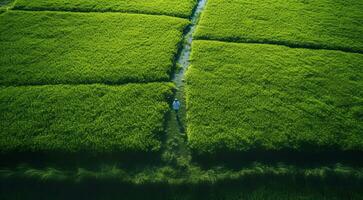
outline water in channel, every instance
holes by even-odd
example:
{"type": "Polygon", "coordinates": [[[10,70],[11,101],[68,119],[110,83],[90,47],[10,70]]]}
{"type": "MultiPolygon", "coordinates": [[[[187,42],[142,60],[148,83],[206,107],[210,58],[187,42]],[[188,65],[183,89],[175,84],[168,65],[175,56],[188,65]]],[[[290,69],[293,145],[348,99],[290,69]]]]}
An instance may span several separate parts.
{"type": "Polygon", "coordinates": [[[179,65],[180,69],[181,70],[177,71],[173,78],[173,80],[176,85],[178,89],[183,86],[184,76],[186,71],[190,64],[189,60],[191,51],[191,46],[193,39],[193,34],[196,28],[200,15],[204,8],[207,2],[207,0],[199,0],[196,8],[193,14],[191,19],[191,23],[190,27],[188,31],[184,36],[183,41],[184,41],[177,63],[179,65]]]}

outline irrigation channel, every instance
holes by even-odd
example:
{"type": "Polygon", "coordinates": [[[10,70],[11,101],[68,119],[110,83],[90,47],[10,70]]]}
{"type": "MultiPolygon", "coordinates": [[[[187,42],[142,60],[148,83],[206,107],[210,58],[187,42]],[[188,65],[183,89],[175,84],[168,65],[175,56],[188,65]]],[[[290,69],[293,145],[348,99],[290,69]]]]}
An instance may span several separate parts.
{"type": "Polygon", "coordinates": [[[181,47],[177,56],[176,65],[176,71],[173,75],[172,80],[176,87],[176,91],[175,96],[181,103],[181,108],[178,114],[173,112],[168,116],[166,143],[163,156],[170,157],[165,160],[171,160],[180,158],[186,160],[190,161],[191,157],[190,153],[187,146],[186,137],[186,125],[185,121],[186,115],[186,105],[184,91],[184,84],[185,86],[184,77],[186,72],[190,64],[191,47],[193,40],[193,33],[194,33],[199,20],[199,18],[208,0],[199,0],[198,4],[194,10],[191,19],[191,23],[184,34],[183,38],[181,42],[181,47]],[[173,159],[169,158],[172,157],[173,159]]]}
{"type": "Polygon", "coordinates": [[[195,30],[199,20],[200,15],[204,8],[207,2],[207,0],[199,0],[198,4],[192,16],[191,20],[191,24],[189,27],[188,31],[184,36],[183,41],[184,41],[180,54],[178,58],[177,63],[179,65],[180,69],[175,75],[173,78],[174,83],[175,83],[177,88],[182,88],[184,84],[184,75],[190,64],[189,60],[191,51],[191,46],[193,39],[193,34],[195,30]]]}

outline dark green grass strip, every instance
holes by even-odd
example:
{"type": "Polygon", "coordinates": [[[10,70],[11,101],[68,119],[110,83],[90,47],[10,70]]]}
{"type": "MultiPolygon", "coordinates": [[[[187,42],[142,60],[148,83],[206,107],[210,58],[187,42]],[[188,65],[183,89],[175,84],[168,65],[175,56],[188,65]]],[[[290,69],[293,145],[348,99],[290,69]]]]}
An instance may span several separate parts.
{"type": "Polygon", "coordinates": [[[239,184],[229,185],[225,184],[205,185],[198,186],[192,185],[185,185],[178,187],[166,185],[141,185],[133,186],[111,182],[104,183],[94,182],[86,182],[78,184],[48,183],[24,180],[12,181],[2,181],[0,187],[0,199],[5,200],[34,199],[30,197],[40,199],[62,200],[66,199],[71,200],[84,199],[85,197],[89,200],[109,200],[120,199],[145,200],[145,198],[155,200],[171,199],[174,200],[348,200],[361,200],[363,193],[361,187],[340,184],[327,186],[326,185],[305,183],[296,183],[296,181],[281,181],[268,179],[263,182],[260,178],[258,182],[250,180],[239,184]]]}
{"type": "Polygon", "coordinates": [[[297,0],[277,0],[273,1],[253,0],[209,0],[205,9],[202,15],[196,31],[195,37],[199,39],[207,39],[224,41],[258,43],[276,44],[285,45],[291,47],[298,47],[318,49],[330,49],[361,53],[363,52],[363,20],[363,13],[361,12],[363,8],[363,4],[361,0],[350,0],[346,1],[326,0],[307,1],[297,0]]]}
{"type": "Polygon", "coordinates": [[[187,75],[187,109],[188,137],[190,146],[197,154],[213,154],[226,152],[283,151],[312,152],[335,151],[363,151],[363,145],[363,83],[363,55],[336,51],[296,49],[273,45],[249,44],[240,44],[198,40],[193,42],[192,63],[187,75]]]}
{"type": "Polygon", "coordinates": [[[17,0],[14,9],[18,10],[57,11],[66,11],[89,12],[118,12],[135,13],[144,14],[161,15],[165,15],[184,18],[188,18],[191,16],[193,8],[196,4],[198,0],[150,0],[146,1],[132,0],[95,0],[91,1],[87,0],[17,0]]]}
{"type": "Polygon", "coordinates": [[[0,87],[0,149],[2,153],[25,152],[68,153],[117,153],[130,152],[151,153],[159,150],[161,145],[160,139],[164,129],[164,116],[169,109],[168,102],[172,95],[172,85],[164,83],[151,83],[149,84],[131,84],[122,86],[88,85],[68,86],[70,85],[43,86],[0,87]]]}
{"type": "Polygon", "coordinates": [[[189,20],[171,17],[114,13],[81,13],[8,11],[0,16],[0,85],[33,85],[56,84],[77,84],[96,83],[119,84],[133,82],[145,82],[166,81],[170,80],[175,58],[184,29],[189,24],[189,20]]]}
{"type": "Polygon", "coordinates": [[[0,180],[7,180],[26,179],[35,181],[72,183],[93,181],[102,183],[110,181],[117,183],[124,183],[132,185],[167,185],[171,186],[192,185],[211,185],[226,182],[230,183],[249,180],[254,181],[269,179],[282,180],[286,179],[299,180],[303,182],[308,180],[313,181],[337,184],[336,180],[354,185],[358,185],[363,183],[363,168],[341,164],[314,166],[307,167],[281,163],[275,164],[265,164],[256,162],[233,170],[228,168],[220,167],[205,169],[195,166],[190,166],[187,171],[180,171],[180,169],[173,168],[169,166],[158,166],[143,168],[136,168],[128,169],[120,167],[116,165],[105,164],[101,165],[94,169],[81,167],[68,169],[63,169],[59,167],[37,167],[25,165],[19,165],[13,169],[0,168],[0,180]]]}

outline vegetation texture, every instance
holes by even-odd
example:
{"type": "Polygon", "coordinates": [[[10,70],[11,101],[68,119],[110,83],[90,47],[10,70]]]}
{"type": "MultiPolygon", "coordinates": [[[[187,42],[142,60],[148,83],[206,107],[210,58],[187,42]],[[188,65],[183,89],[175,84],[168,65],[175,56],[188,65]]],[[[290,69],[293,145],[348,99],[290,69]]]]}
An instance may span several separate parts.
{"type": "Polygon", "coordinates": [[[149,84],[131,84],[122,86],[89,85],[67,86],[63,85],[53,86],[33,86],[1,87],[0,92],[0,146],[1,152],[58,152],[63,153],[86,152],[90,153],[133,152],[159,151],[161,143],[159,139],[163,131],[164,116],[169,109],[167,101],[172,96],[172,85],[163,83],[151,83],[149,84]]]}
{"type": "Polygon", "coordinates": [[[316,48],[337,49],[356,52],[363,52],[363,1],[359,0],[349,0],[345,1],[333,0],[319,0],[315,1],[307,0],[275,0],[271,1],[257,0],[209,0],[205,10],[201,18],[200,23],[197,29],[196,37],[202,39],[209,39],[229,41],[251,42],[258,43],[282,44],[290,46],[316,48]]]}
{"type": "Polygon", "coordinates": [[[149,0],[145,1],[135,0],[95,0],[91,1],[87,0],[17,0],[15,7],[15,9],[34,10],[52,10],[75,11],[81,11],[85,12],[90,11],[97,11],[128,12],[139,13],[154,14],[167,15],[181,17],[186,18],[190,17],[197,0],[149,0]]]}
{"type": "Polygon", "coordinates": [[[0,14],[4,12],[12,5],[9,4],[11,4],[13,0],[0,0],[0,14]]]}
{"type": "Polygon", "coordinates": [[[10,4],[13,0],[0,0],[0,8],[6,6],[10,4]]]}
{"type": "Polygon", "coordinates": [[[185,19],[163,16],[152,16],[116,13],[75,13],[10,11],[0,16],[0,85],[28,85],[69,83],[73,84],[80,83],[109,83],[116,84],[132,82],[169,81],[175,55],[178,49],[178,44],[181,39],[183,31],[189,22],[185,19]]]}
{"type": "Polygon", "coordinates": [[[142,172],[132,173],[116,166],[105,165],[98,170],[81,168],[70,170],[64,170],[52,167],[45,168],[21,166],[8,170],[0,169],[0,187],[4,192],[0,193],[0,199],[28,199],[32,197],[43,199],[83,199],[86,195],[87,199],[112,199],[139,199],[144,200],[147,193],[147,199],[199,200],[216,200],[335,200],[347,199],[352,200],[361,200],[363,193],[361,185],[363,178],[363,168],[352,168],[339,164],[328,167],[296,168],[290,165],[280,165],[267,166],[259,163],[255,163],[232,172],[230,170],[216,169],[202,170],[198,168],[191,169],[181,175],[172,168],[166,166],[158,169],[152,169],[142,172]],[[176,176],[181,178],[171,177],[176,176]]]}
{"type": "Polygon", "coordinates": [[[275,164],[266,164],[255,162],[234,170],[222,167],[216,167],[205,169],[195,166],[191,166],[182,172],[175,168],[169,166],[155,167],[151,167],[146,170],[139,168],[126,169],[116,165],[104,164],[94,169],[81,167],[69,169],[63,169],[60,167],[50,167],[44,168],[24,165],[20,165],[12,169],[0,168],[0,181],[3,180],[23,177],[29,180],[33,178],[33,180],[47,182],[57,182],[66,181],[70,183],[88,182],[92,180],[99,181],[114,181],[114,183],[125,183],[138,186],[145,185],[164,185],[177,186],[188,185],[192,186],[203,185],[213,185],[213,184],[243,181],[250,181],[253,183],[258,183],[265,180],[272,180],[277,177],[294,180],[307,181],[315,181],[323,183],[330,182],[334,184],[349,182],[353,185],[358,185],[363,182],[363,168],[359,167],[351,167],[344,165],[338,163],[330,166],[324,166],[306,167],[279,163],[275,164]]]}
{"type": "Polygon", "coordinates": [[[187,74],[187,107],[188,135],[190,146],[199,154],[232,151],[240,152],[253,151],[271,151],[288,150],[299,151],[346,150],[363,150],[363,55],[325,50],[294,49],[273,45],[228,43],[208,41],[193,41],[192,65],[187,74]]]}

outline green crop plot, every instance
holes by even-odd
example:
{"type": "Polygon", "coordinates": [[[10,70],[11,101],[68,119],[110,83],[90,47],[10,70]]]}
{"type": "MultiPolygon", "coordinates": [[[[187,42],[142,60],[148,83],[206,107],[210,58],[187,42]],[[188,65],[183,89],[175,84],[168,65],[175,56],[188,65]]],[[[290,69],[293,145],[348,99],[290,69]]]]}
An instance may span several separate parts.
{"type": "Polygon", "coordinates": [[[316,48],[338,49],[356,52],[363,52],[363,1],[359,0],[337,1],[339,0],[275,0],[271,1],[257,0],[208,0],[208,3],[199,23],[197,30],[196,37],[202,39],[209,39],[233,41],[262,43],[281,44],[292,46],[316,48]]]}
{"type": "Polygon", "coordinates": [[[191,15],[193,8],[198,0],[149,0],[145,1],[139,0],[75,0],[17,0],[15,7],[15,9],[34,10],[53,10],[76,11],[97,11],[130,12],[139,13],[167,15],[180,17],[187,18],[191,15]]]}
{"type": "Polygon", "coordinates": [[[52,86],[37,86],[1,87],[0,92],[0,151],[5,152],[21,151],[28,152],[60,152],[64,153],[83,152],[95,153],[112,152],[145,152],[159,150],[161,143],[159,139],[163,131],[164,115],[169,109],[167,102],[172,94],[172,85],[163,83],[151,83],[147,84],[131,84],[123,86],[88,85],[68,86],[64,85],[52,86]]]}
{"type": "Polygon", "coordinates": [[[172,70],[173,62],[184,29],[189,22],[185,19],[163,16],[152,16],[116,13],[104,13],[100,14],[90,13],[33,12],[15,11],[10,11],[0,16],[0,84],[5,85],[49,84],[70,83],[116,83],[162,81],[170,80],[170,74],[172,70]]]}
{"type": "Polygon", "coordinates": [[[187,106],[188,136],[190,145],[197,153],[234,152],[291,150],[292,151],[355,150],[363,150],[363,54],[345,53],[339,51],[296,49],[274,45],[229,43],[209,41],[193,41],[192,65],[187,74],[187,106]]]}

